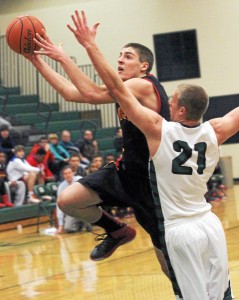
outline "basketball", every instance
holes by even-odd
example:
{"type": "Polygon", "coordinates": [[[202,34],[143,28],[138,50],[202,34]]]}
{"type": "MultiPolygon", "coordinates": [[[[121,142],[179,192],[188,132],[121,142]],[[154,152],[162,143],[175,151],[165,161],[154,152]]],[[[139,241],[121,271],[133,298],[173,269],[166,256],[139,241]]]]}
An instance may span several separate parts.
{"type": "Polygon", "coordinates": [[[17,17],[11,21],[6,30],[6,39],[9,46],[12,50],[20,54],[27,55],[28,55],[32,54],[34,50],[39,50],[40,48],[39,46],[34,43],[33,38],[35,38],[36,33],[39,33],[42,37],[42,28],[45,29],[44,25],[37,18],[33,16],[19,16],[21,17],[17,17]]]}

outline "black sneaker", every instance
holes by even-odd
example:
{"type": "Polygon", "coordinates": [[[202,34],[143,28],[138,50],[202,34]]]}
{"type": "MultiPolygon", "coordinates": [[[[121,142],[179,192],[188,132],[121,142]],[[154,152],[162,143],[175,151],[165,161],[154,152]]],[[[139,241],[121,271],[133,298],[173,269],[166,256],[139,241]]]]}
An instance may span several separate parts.
{"type": "Polygon", "coordinates": [[[96,246],[93,250],[90,255],[90,258],[95,261],[97,261],[105,259],[112,255],[115,250],[120,246],[125,244],[131,241],[135,238],[136,234],[136,230],[133,228],[127,225],[126,225],[116,231],[112,232],[109,234],[106,233],[100,234],[94,240],[98,241],[102,240],[102,242],[96,246]]]}

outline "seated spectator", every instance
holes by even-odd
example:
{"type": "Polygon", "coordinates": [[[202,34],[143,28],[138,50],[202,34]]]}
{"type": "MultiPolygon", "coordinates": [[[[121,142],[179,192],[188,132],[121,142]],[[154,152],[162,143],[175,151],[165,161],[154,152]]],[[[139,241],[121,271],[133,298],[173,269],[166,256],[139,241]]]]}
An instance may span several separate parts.
{"type": "Polygon", "coordinates": [[[6,156],[4,152],[0,152],[0,208],[8,207],[12,207],[14,206],[9,200],[8,194],[7,193],[5,184],[6,176],[5,170],[6,166],[5,164],[6,156]]]}
{"type": "Polygon", "coordinates": [[[50,147],[50,150],[54,157],[56,161],[62,161],[67,163],[69,160],[70,155],[68,151],[66,149],[59,145],[59,142],[57,134],[52,133],[54,134],[49,134],[48,139],[50,147]]]}
{"type": "Polygon", "coordinates": [[[70,156],[69,152],[66,149],[59,145],[59,142],[57,134],[51,133],[53,134],[49,134],[48,139],[50,147],[50,150],[54,157],[57,164],[57,174],[53,173],[57,176],[57,180],[59,180],[60,176],[60,172],[63,167],[68,163],[70,156]]]}
{"type": "Polygon", "coordinates": [[[117,158],[122,155],[123,149],[123,144],[122,129],[120,128],[118,128],[116,132],[116,135],[114,136],[113,145],[116,151],[116,156],[117,158]]]}
{"type": "Polygon", "coordinates": [[[71,140],[71,133],[67,130],[63,130],[61,136],[61,142],[60,140],[59,145],[66,149],[70,154],[73,153],[77,153],[79,156],[80,151],[79,150],[71,140]]]}
{"type": "Polygon", "coordinates": [[[0,179],[2,203],[0,203],[0,207],[4,207],[9,206],[7,207],[18,206],[23,205],[25,200],[26,191],[26,187],[24,182],[22,181],[9,181],[7,177],[6,166],[6,156],[4,152],[0,152],[0,179]],[[9,198],[10,195],[10,200],[9,198]]]}
{"type": "Polygon", "coordinates": [[[75,144],[78,148],[82,157],[82,163],[85,163],[89,165],[92,160],[93,156],[99,153],[98,144],[98,142],[94,139],[93,134],[94,133],[90,130],[85,130],[83,135],[83,139],[78,139],[75,144]]]}
{"type": "MultiPolygon", "coordinates": [[[[62,233],[66,232],[67,233],[74,233],[82,230],[85,225],[86,229],[90,232],[91,228],[90,224],[86,223],[86,224],[83,222],[77,219],[70,216],[66,215],[60,210],[58,206],[57,207],[57,216],[58,226],[57,233],[61,234],[62,233]]],[[[64,181],[62,181],[58,187],[57,194],[58,195],[68,186],[82,177],[80,176],[74,176],[74,174],[72,170],[70,165],[68,165],[64,167],[62,171],[62,175],[64,179],[64,181]]]]}
{"type": "Polygon", "coordinates": [[[103,167],[104,165],[104,160],[102,155],[101,154],[98,154],[94,155],[92,159],[92,163],[95,163],[97,168],[99,169],[103,167]]]}
{"type": "Polygon", "coordinates": [[[41,170],[40,168],[31,166],[24,158],[25,154],[24,146],[20,145],[16,145],[14,149],[15,154],[14,156],[10,161],[7,166],[7,171],[8,179],[11,181],[17,181],[21,180],[25,182],[28,190],[28,202],[31,203],[38,203],[41,201],[40,200],[36,198],[33,192],[33,188],[36,183],[40,183],[38,181],[39,175],[41,175],[41,170]]]}
{"type": "Polygon", "coordinates": [[[82,165],[80,159],[79,155],[76,153],[74,154],[73,152],[70,157],[69,164],[71,167],[74,174],[74,176],[80,176],[84,177],[86,175],[85,166],[86,165],[82,165]]]}
{"type": "Polygon", "coordinates": [[[50,149],[50,145],[46,136],[42,136],[37,143],[35,143],[30,152],[28,156],[28,158],[29,158],[35,155],[35,154],[39,148],[44,148],[46,152],[46,154],[43,161],[47,166],[56,178],[60,179],[58,174],[60,173],[58,164],[55,159],[53,154],[51,153],[50,149]]]}
{"type": "Polygon", "coordinates": [[[35,143],[32,148],[28,156],[28,157],[32,156],[36,153],[39,148],[44,148],[46,152],[46,155],[44,156],[43,163],[44,163],[49,166],[49,163],[54,161],[55,160],[53,155],[50,150],[50,146],[48,142],[47,137],[43,136],[39,139],[38,143],[35,143]]]}
{"type": "Polygon", "coordinates": [[[95,155],[92,159],[91,163],[90,163],[89,167],[86,168],[86,171],[87,175],[96,171],[103,167],[104,163],[103,165],[103,157],[99,154],[97,155],[95,155]]]}
{"type": "Polygon", "coordinates": [[[227,187],[223,185],[223,183],[222,181],[224,177],[222,174],[221,169],[219,163],[218,163],[212,175],[208,181],[207,184],[208,190],[206,194],[205,195],[206,200],[210,203],[215,202],[219,202],[224,199],[225,199],[226,195],[226,191],[227,187]]]}
{"type": "Polygon", "coordinates": [[[10,135],[9,126],[5,124],[0,126],[0,151],[5,153],[6,155],[6,163],[8,163],[14,155],[14,143],[12,138],[10,135]]]}
{"type": "Polygon", "coordinates": [[[105,156],[105,164],[112,163],[110,162],[115,162],[115,155],[112,153],[107,153],[105,156]]]}
{"type": "Polygon", "coordinates": [[[54,176],[44,161],[45,155],[46,157],[46,152],[44,148],[39,148],[36,152],[35,154],[29,154],[26,159],[28,163],[32,166],[37,167],[41,169],[41,176],[39,176],[38,182],[42,184],[44,184],[47,182],[56,180],[54,176]]]}

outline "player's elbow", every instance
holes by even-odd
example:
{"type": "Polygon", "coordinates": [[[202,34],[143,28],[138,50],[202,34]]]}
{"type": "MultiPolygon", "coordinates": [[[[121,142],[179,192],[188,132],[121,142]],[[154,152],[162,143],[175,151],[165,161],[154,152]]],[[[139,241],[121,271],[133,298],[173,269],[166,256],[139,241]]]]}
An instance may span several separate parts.
{"type": "Polygon", "coordinates": [[[63,97],[65,101],[70,102],[76,102],[79,97],[79,93],[77,93],[73,90],[68,88],[65,88],[63,87],[60,92],[61,96],[63,97]]]}
{"type": "MultiPolygon", "coordinates": [[[[104,103],[105,95],[105,94],[95,91],[89,91],[85,90],[82,94],[82,96],[84,100],[84,102],[85,102],[89,104],[95,105],[96,104],[104,103]]],[[[108,102],[106,99],[106,103],[108,102]]]]}
{"type": "Polygon", "coordinates": [[[68,102],[76,102],[80,103],[87,102],[82,94],[73,92],[66,91],[68,92],[65,92],[61,94],[65,101],[68,102]]]}
{"type": "Polygon", "coordinates": [[[110,87],[109,86],[109,91],[111,95],[114,99],[121,99],[123,101],[125,93],[125,90],[123,89],[118,88],[115,84],[114,86],[110,87]]]}
{"type": "Polygon", "coordinates": [[[83,97],[85,101],[86,102],[90,104],[95,104],[98,99],[98,95],[93,92],[84,91],[83,96],[83,97]]]}

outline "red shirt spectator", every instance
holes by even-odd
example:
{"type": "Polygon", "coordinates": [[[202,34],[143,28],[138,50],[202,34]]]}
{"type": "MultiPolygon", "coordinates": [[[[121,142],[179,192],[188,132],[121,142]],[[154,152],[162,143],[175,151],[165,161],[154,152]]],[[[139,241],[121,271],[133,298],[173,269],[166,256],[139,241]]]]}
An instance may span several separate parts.
{"type": "Polygon", "coordinates": [[[43,136],[44,137],[41,137],[38,143],[35,143],[28,156],[29,158],[34,155],[37,151],[38,149],[43,148],[45,149],[46,153],[44,157],[43,161],[47,166],[49,162],[53,162],[55,159],[53,155],[50,150],[50,144],[49,146],[47,138],[43,136]]]}
{"type": "Polygon", "coordinates": [[[50,170],[47,165],[45,161],[46,152],[44,148],[40,148],[36,151],[35,155],[34,153],[30,153],[26,159],[28,163],[32,166],[40,168],[42,172],[44,180],[48,181],[52,181],[55,180],[53,173],[50,170]]]}

